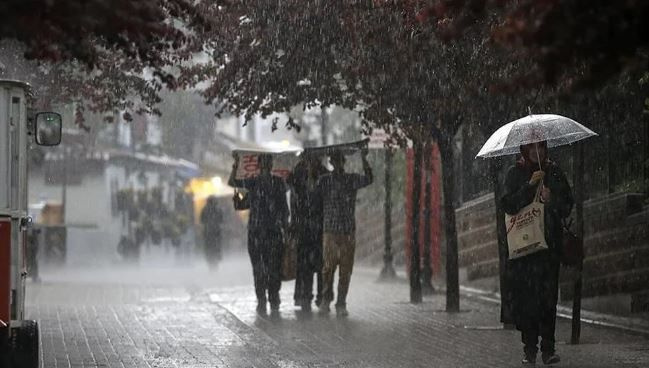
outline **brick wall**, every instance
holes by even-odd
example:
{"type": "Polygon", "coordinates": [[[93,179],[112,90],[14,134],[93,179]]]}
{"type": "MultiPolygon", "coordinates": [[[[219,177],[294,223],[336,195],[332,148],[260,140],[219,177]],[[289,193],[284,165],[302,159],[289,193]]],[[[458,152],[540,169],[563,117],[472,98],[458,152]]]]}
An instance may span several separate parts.
{"type": "Polygon", "coordinates": [[[489,194],[465,203],[456,210],[456,221],[458,236],[459,266],[466,270],[468,280],[474,280],[498,275],[498,261],[497,238],[495,220],[496,215],[493,194],[489,194]]]}
{"type": "MultiPolygon", "coordinates": [[[[643,196],[639,195],[627,194],[616,194],[586,202],[584,206],[584,222],[586,238],[585,247],[585,257],[583,275],[583,296],[587,297],[623,293],[634,293],[649,289],[649,207],[642,207],[643,196]]],[[[568,300],[572,298],[572,286],[568,275],[563,275],[561,285],[561,297],[568,300]]]]}
{"type": "MultiPolygon", "coordinates": [[[[583,275],[583,297],[589,297],[623,293],[640,294],[649,289],[649,207],[643,205],[643,195],[619,193],[584,202],[585,256],[583,275]]],[[[456,210],[458,233],[459,257],[460,267],[464,269],[469,281],[490,277],[498,276],[498,260],[495,219],[495,210],[493,194],[489,194],[467,203],[456,210]]],[[[569,301],[572,297],[572,285],[570,272],[563,272],[561,283],[561,298],[569,301]]]]}

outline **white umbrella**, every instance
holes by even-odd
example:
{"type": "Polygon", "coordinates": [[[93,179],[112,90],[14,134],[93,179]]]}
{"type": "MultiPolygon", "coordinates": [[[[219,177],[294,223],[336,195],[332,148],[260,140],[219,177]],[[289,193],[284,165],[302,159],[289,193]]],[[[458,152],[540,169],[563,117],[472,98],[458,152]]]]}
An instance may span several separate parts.
{"type": "Polygon", "coordinates": [[[480,150],[476,157],[480,157],[485,158],[516,154],[520,152],[520,146],[532,143],[547,141],[547,147],[554,147],[571,144],[598,134],[575,121],[569,118],[563,116],[551,114],[540,114],[538,115],[530,115],[514,121],[507,124],[498,129],[487,141],[480,150]]]}

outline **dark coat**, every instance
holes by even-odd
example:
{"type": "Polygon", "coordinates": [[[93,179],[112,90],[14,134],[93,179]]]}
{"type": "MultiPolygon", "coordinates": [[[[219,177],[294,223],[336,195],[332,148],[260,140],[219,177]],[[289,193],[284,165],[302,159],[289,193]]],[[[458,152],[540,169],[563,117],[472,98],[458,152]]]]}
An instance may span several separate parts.
{"type": "MultiPolygon", "coordinates": [[[[547,162],[542,170],[546,173],[543,184],[551,190],[551,200],[545,204],[545,236],[549,249],[509,261],[508,267],[509,281],[514,319],[518,329],[524,329],[531,324],[537,323],[544,314],[556,313],[556,305],[558,297],[558,282],[561,250],[563,238],[562,220],[569,216],[574,202],[570,186],[562,170],[554,162],[547,162]]],[[[529,181],[535,168],[521,162],[510,168],[506,176],[504,192],[501,203],[506,214],[514,215],[533,201],[537,187],[529,185],[529,181]]]]}
{"type": "Polygon", "coordinates": [[[202,224],[204,228],[204,235],[207,241],[214,241],[221,235],[224,218],[223,211],[215,198],[208,198],[207,202],[201,213],[200,218],[202,224]]]}
{"type": "Polygon", "coordinates": [[[233,179],[231,185],[238,188],[243,188],[249,191],[250,211],[248,226],[249,237],[254,236],[258,233],[263,233],[269,231],[273,231],[277,233],[281,233],[288,220],[289,211],[286,201],[286,193],[287,189],[284,180],[280,177],[272,175],[261,175],[243,179],[233,179]]]}
{"type": "MultiPolygon", "coordinates": [[[[298,165],[288,179],[288,183],[291,189],[291,227],[294,235],[297,239],[298,255],[298,267],[307,267],[313,272],[317,271],[321,268],[322,260],[323,209],[323,200],[321,192],[317,188],[317,179],[309,185],[307,169],[302,165],[298,165]]],[[[319,176],[328,172],[322,165],[316,176],[319,176]]]]}

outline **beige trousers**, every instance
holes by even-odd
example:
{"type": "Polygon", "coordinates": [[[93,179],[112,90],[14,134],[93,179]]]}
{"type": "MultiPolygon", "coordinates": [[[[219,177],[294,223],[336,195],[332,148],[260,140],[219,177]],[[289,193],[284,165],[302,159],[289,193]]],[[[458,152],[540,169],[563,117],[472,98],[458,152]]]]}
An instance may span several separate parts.
{"type": "Polygon", "coordinates": [[[334,234],[325,232],[323,235],[323,254],[324,262],[322,271],[323,279],[323,303],[328,304],[332,302],[334,297],[333,289],[334,272],[339,268],[338,297],[336,306],[345,306],[354,262],[355,242],[355,234],[334,234]]]}

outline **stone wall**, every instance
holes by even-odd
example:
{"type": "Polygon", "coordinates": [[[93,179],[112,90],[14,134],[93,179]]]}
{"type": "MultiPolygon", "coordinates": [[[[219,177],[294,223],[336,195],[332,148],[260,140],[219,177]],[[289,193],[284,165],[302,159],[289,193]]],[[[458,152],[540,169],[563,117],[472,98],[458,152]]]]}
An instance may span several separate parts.
{"type": "MultiPolygon", "coordinates": [[[[584,222],[586,238],[585,247],[585,257],[583,275],[583,296],[587,297],[623,293],[634,293],[649,289],[649,208],[642,205],[643,196],[631,194],[615,194],[606,197],[586,202],[584,206],[584,222]]],[[[563,299],[572,299],[572,285],[568,276],[562,278],[561,293],[563,299]]]]}
{"type": "Polygon", "coordinates": [[[459,267],[464,268],[469,281],[498,275],[498,259],[497,238],[495,220],[496,214],[493,194],[489,194],[465,203],[456,210],[456,223],[458,235],[459,267]]]}
{"type": "MultiPolygon", "coordinates": [[[[644,196],[639,194],[617,193],[584,202],[585,256],[583,275],[583,297],[591,297],[618,294],[630,294],[637,305],[649,289],[649,206],[643,205],[644,196]]],[[[497,240],[495,220],[495,207],[493,193],[466,203],[456,210],[459,246],[459,266],[464,269],[468,281],[498,276],[498,266],[497,240]]],[[[561,281],[561,300],[570,300],[572,296],[572,280],[570,272],[564,272],[561,281]]]]}

